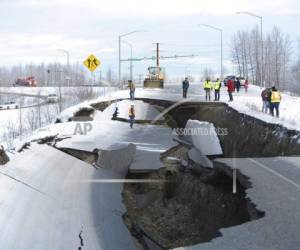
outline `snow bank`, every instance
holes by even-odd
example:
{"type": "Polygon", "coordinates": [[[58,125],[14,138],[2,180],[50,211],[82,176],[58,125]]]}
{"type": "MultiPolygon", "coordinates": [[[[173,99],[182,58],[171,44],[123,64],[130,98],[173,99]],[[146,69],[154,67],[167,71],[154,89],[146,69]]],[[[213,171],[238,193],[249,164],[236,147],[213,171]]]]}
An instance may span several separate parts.
{"type": "Polygon", "coordinates": [[[262,112],[262,102],[260,94],[263,89],[257,86],[251,86],[251,91],[246,94],[243,93],[234,95],[234,101],[229,103],[229,106],[240,112],[264,121],[269,123],[278,124],[282,125],[289,129],[296,130],[300,130],[300,97],[292,96],[286,93],[282,93],[282,100],[280,104],[280,118],[273,117],[270,115],[262,112]]]}
{"type": "Polygon", "coordinates": [[[57,120],[60,120],[62,122],[67,122],[70,118],[74,117],[75,113],[81,110],[86,108],[89,109],[95,109],[88,103],[91,103],[87,101],[82,103],[72,106],[64,110],[57,116],[57,120]]]}

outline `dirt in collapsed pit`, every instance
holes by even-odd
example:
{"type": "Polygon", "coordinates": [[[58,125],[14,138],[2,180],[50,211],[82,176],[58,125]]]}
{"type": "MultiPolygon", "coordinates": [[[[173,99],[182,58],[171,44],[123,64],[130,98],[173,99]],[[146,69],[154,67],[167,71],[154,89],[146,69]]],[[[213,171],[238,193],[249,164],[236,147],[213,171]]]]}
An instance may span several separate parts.
{"type": "Polygon", "coordinates": [[[216,237],[221,236],[220,229],[234,226],[263,217],[264,213],[257,210],[254,205],[246,196],[245,189],[238,181],[236,194],[232,194],[232,178],[226,173],[218,170],[207,171],[201,175],[190,172],[170,172],[163,168],[155,172],[146,174],[130,174],[127,178],[134,179],[152,179],[159,180],[162,182],[148,183],[131,183],[125,184],[123,192],[123,197],[127,212],[123,217],[126,224],[142,249],[152,249],[147,246],[145,239],[151,240],[162,249],[170,249],[183,246],[188,246],[209,241],[216,237]]]}

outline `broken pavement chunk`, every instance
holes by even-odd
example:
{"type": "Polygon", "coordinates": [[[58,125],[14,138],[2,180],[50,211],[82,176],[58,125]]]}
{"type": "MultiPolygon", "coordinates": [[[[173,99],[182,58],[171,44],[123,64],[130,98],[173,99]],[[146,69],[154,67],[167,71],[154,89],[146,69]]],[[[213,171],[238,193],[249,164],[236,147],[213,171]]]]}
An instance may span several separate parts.
{"type": "Polygon", "coordinates": [[[135,155],[136,150],[136,146],[134,144],[130,143],[125,147],[121,147],[116,149],[112,149],[104,150],[102,149],[98,150],[98,159],[95,166],[106,169],[110,169],[114,172],[121,174],[124,176],[128,173],[129,167],[133,160],[135,155]]]}
{"type": "Polygon", "coordinates": [[[188,120],[184,132],[185,132],[184,137],[184,139],[188,141],[193,144],[193,146],[201,153],[199,154],[207,156],[214,155],[222,155],[223,153],[218,136],[216,133],[215,128],[213,124],[208,122],[204,122],[196,120],[188,120]]]}

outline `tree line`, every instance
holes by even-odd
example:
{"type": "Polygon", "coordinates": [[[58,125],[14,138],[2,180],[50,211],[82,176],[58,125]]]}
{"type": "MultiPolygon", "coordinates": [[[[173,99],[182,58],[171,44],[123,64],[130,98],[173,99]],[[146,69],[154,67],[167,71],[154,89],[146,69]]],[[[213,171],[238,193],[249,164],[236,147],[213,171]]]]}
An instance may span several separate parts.
{"type": "Polygon", "coordinates": [[[109,67],[102,77],[102,72],[99,71],[94,73],[93,77],[89,74],[85,68],[80,63],[76,63],[68,65],[59,63],[50,63],[48,64],[42,63],[40,64],[32,64],[20,65],[9,67],[0,66],[0,87],[13,86],[17,78],[22,77],[34,76],[38,82],[38,86],[67,86],[69,83],[73,86],[84,85],[88,84],[92,82],[98,84],[100,79],[105,79],[112,83],[117,83],[117,78],[115,73],[109,67]]]}
{"type": "MultiPolygon", "coordinates": [[[[292,61],[293,46],[290,36],[281,31],[278,27],[274,27],[271,32],[268,33],[261,37],[258,27],[256,27],[249,31],[239,31],[232,36],[231,49],[232,61],[238,75],[249,79],[253,83],[257,85],[261,85],[261,77],[264,84],[269,87],[274,86],[281,89],[300,92],[300,87],[298,83],[300,80],[300,54],[298,54],[298,58],[296,62],[292,61]],[[261,40],[263,44],[262,47],[261,40]]],[[[300,51],[300,45],[298,50],[300,51]]]]}

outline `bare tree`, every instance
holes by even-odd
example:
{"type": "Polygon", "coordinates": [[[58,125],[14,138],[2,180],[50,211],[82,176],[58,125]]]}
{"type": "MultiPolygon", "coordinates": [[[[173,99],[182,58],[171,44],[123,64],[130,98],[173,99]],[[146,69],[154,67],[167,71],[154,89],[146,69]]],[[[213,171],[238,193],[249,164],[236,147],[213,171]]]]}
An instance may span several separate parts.
{"type": "Polygon", "coordinates": [[[287,73],[290,67],[289,68],[291,49],[291,44],[289,36],[285,34],[276,27],[274,27],[271,33],[266,35],[264,39],[264,46],[263,51],[261,51],[260,40],[260,35],[257,27],[250,31],[239,31],[233,36],[232,43],[232,61],[237,67],[239,75],[250,79],[254,84],[258,84],[260,81],[263,67],[264,70],[263,75],[263,80],[266,82],[267,86],[275,85],[279,87],[288,86],[287,81],[287,73]],[[264,63],[261,62],[261,53],[264,53],[264,63]]]}

